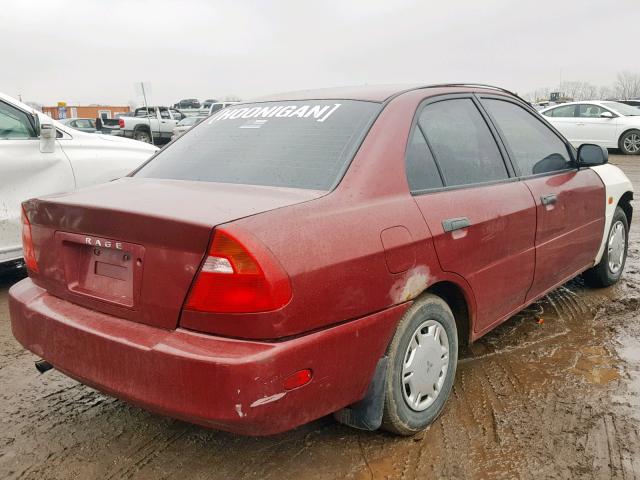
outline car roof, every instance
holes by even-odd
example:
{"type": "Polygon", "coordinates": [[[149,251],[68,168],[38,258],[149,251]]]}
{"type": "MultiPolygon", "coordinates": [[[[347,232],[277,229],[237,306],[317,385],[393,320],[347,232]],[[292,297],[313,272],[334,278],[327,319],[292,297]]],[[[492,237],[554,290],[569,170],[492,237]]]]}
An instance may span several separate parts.
{"type": "Polygon", "coordinates": [[[335,87],[318,89],[294,91],[274,94],[257,98],[253,100],[258,102],[269,101],[277,101],[308,100],[313,99],[317,100],[340,99],[357,100],[377,102],[383,102],[403,93],[415,90],[430,88],[436,89],[449,88],[458,90],[462,87],[471,91],[490,89],[495,90],[515,96],[516,94],[502,88],[489,85],[470,83],[450,83],[446,84],[435,84],[431,85],[419,84],[364,85],[360,86],[355,86],[335,87]]]}

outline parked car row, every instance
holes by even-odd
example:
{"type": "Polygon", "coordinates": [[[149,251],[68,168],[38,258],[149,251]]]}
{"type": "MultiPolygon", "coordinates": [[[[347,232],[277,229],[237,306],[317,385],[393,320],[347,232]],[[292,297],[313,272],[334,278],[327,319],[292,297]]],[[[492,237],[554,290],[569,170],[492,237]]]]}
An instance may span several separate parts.
{"type": "Polygon", "coordinates": [[[223,101],[219,101],[215,99],[207,99],[202,102],[194,98],[189,99],[184,99],[177,102],[173,105],[174,108],[183,109],[196,109],[209,110],[213,104],[232,104],[238,102],[223,101]]]}
{"type": "Polygon", "coordinates": [[[132,117],[121,117],[119,120],[119,129],[113,132],[116,135],[122,136],[144,142],[160,145],[164,144],[170,141],[173,134],[173,130],[182,119],[187,118],[183,113],[174,108],[158,106],[145,107],[137,108],[132,117]]]}
{"type": "Polygon", "coordinates": [[[158,145],[165,144],[181,135],[204,118],[226,107],[237,104],[239,102],[215,102],[210,105],[208,109],[201,109],[194,111],[184,112],[174,108],[158,106],[142,107],[135,110],[133,116],[119,117],[119,128],[113,130],[112,134],[131,138],[141,141],[158,145]]]}
{"type": "MultiPolygon", "coordinates": [[[[156,151],[156,147],[118,137],[88,133],[52,119],[48,116],[6,95],[0,94],[0,266],[19,261],[23,257],[21,241],[21,202],[29,198],[63,192],[120,178],[136,168],[156,151]]],[[[79,127],[88,125],[82,122],[79,127]]]]}

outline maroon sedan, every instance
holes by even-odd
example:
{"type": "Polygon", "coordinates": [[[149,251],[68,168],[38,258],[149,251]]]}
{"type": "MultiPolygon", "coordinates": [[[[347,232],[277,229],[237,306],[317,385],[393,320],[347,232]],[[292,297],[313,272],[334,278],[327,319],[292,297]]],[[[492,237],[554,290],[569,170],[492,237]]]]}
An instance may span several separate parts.
{"type": "Polygon", "coordinates": [[[221,110],[166,147],[130,176],[107,184],[23,203],[23,242],[29,276],[9,291],[13,334],[25,347],[44,359],[38,364],[42,371],[52,366],[85,384],[156,412],[218,429],[257,435],[278,433],[331,413],[354,427],[412,434],[427,427],[440,414],[453,386],[460,343],[473,341],[562,283],[583,272],[586,283],[602,287],[617,282],[625,265],[632,186],[621,171],[608,163],[606,149],[586,144],[577,151],[524,101],[500,88],[465,85],[443,85],[403,89],[386,87],[323,90],[282,95],[221,110]]]}

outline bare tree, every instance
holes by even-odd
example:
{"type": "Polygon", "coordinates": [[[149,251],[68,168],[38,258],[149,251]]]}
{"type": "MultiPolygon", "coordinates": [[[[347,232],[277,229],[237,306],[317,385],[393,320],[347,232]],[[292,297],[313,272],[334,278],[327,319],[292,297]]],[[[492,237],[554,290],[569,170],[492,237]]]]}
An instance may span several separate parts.
{"type": "Polygon", "coordinates": [[[580,100],[593,100],[597,98],[598,90],[596,86],[591,84],[587,82],[582,82],[582,88],[580,98],[580,100]]]}
{"type": "Polygon", "coordinates": [[[524,96],[530,100],[536,102],[548,100],[551,92],[560,92],[563,97],[579,101],[600,99],[601,100],[608,100],[616,98],[624,100],[635,98],[640,98],[640,73],[626,71],[618,72],[616,82],[611,86],[596,86],[588,82],[582,81],[569,81],[561,82],[557,87],[551,88],[545,87],[534,90],[524,96]]]}
{"type": "Polygon", "coordinates": [[[623,100],[627,100],[633,98],[640,97],[640,74],[628,71],[624,71],[617,74],[617,80],[615,84],[615,92],[618,97],[623,100]]]}
{"type": "Polygon", "coordinates": [[[535,90],[528,92],[523,95],[523,98],[531,102],[537,102],[544,101],[548,100],[550,91],[552,91],[547,87],[539,88],[535,90]]]}
{"type": "Polygon", "coordinates": [[[602,100],[609,100],[614,98],[615,94],[612,88],[608,86],[600,86],[598,89],[597,99],[602,100]]]}
{"type": "Polygon", "coordinates": [[[558,91],[562,93],[566,97],[572,98],[577,101],[586,100],[591,100],[595,99],[598,93],[598,88],[588,82],[580,81],[567,81],[561,83],[558,87],[558,91]]]}

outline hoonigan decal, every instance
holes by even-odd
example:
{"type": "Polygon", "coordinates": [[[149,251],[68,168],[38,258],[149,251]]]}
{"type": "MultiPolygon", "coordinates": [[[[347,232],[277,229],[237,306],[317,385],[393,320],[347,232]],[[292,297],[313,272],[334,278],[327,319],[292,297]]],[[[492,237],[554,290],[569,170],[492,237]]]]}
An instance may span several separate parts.
{"type": "Polygon", "coordinates": [[[340,102],[332,105],[298,105],[294,104],[270,106],[261,106],[238,108],[239,107],[223,109],[209,120],[209,124],[222,120],[230,119],[279,118],[291,118],[295,117],[302,118],[312,118],[319,122],[324,122],[341,106],[340,102]]]}

